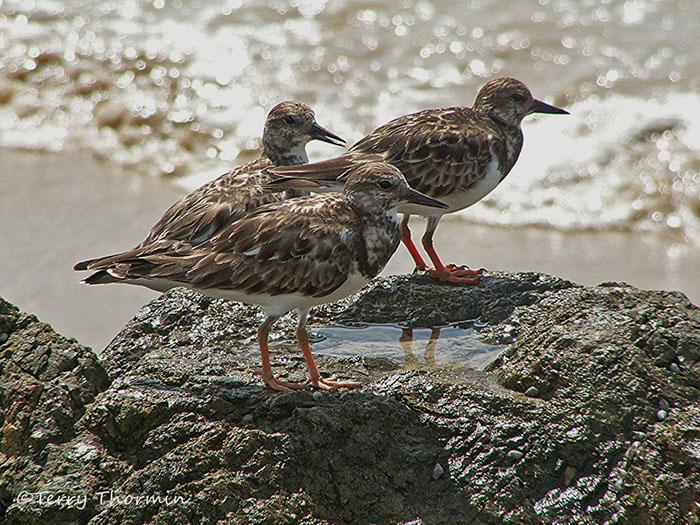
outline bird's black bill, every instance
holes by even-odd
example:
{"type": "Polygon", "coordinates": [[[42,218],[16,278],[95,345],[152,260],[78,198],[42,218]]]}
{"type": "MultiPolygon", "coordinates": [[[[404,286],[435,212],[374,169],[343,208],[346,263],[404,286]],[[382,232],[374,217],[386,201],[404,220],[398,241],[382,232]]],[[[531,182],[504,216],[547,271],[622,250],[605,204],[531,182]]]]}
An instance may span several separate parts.
{"type": "Polygon", "coordinates": [[[409,203],[411,203],[433,207],[438,208],[448,208],[448,205],[438,200],[432,198],[424,194],[413,189],[412,190],[410,187],[403,200],[409,203]]]}
{"type": "Polygon", "coordinates": [[[553,106],[539,100],[535,99],[532,104],[530,113],[537,113],[560,114],[569,114],[569,112],[560,108],[553,106]]]}
{"type": "Polygon", "coordinates": [[[314,123],[309,134],[312,139],[315,139],[332,144],[342,146],[347,142],[337,135],[326,129],[316,123],[314,123]]]}

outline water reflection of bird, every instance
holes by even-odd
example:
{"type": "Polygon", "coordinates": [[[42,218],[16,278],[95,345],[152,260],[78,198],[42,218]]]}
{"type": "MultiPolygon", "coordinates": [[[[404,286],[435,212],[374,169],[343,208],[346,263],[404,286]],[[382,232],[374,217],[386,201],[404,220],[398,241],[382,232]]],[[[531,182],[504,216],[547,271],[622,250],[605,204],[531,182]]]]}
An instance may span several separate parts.
{"type": "Polygon", "coordinates": [[[493,190],[508,174],[517,160],[523,144],[523,134],[520,126],[523,118],[533,113],[568,114],[565,110],[552,106],[534,98],[525,84],[513,78],[500,78],[487,82],[479,92],[473,107],[454,107],[426,110],[399,117],[376,129],[353,145],[347,153],[333,159],[299,166],[274,168],[270,170],[277,175],[310,178],[323,181],[326,189],[341,191],[347,167],[369,160],[380,159],[399,168],[405,176],[410,186],[448,204],[448,208],[438,210],[406,203],[398,211],[404,214],[402,225],[403,240],[419,271],[428,270],[443,281],[471,284],[478,282],[479,271],[442,263],[433,246],[433,234],[442,215],[460,210],[475,204],[493,190]],[[427,266],[412,241],[408,221],[411,214],[426,216],[428,221],[422,244],[433,264],[432,269],[427,266]]]}
{"type": "MultiPolygon", "coordinates": [[[[413,329],[409,328],[403,328],[402,333],[399,339],[399,343],[403,350],[405,355],[405,363],[410,367],[414,367],[420,364],[419,359],[414,355],[412,347],[413,341],[413,329]]],[[[427,366],[436,366],[437,362],[436,363],[435,351],[440,334],[441,328],[439,327],[432,327],[430,337],[426,344],[424,352],[424,359],[427,366]]]]}

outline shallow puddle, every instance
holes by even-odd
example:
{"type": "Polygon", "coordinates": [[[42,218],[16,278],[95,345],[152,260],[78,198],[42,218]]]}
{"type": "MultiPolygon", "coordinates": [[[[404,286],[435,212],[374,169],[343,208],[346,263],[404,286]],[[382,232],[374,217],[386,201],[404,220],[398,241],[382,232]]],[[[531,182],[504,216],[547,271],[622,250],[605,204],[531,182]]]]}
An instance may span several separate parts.
{"type": "Polygon", "coordinates": [[[456,325],[428,328],[403,328],[397,325],[383,324],[371,325],[351,326],[337,325],[312,330],[313,346],[314,353],[345,357],[358,355],[375,358],[387,358],[402,363],[408,368],[453,365],[465,366],[481,371],[506,348],[502,345],[490,345],[481,341],[475,328],[462,328],[456,325]]]}

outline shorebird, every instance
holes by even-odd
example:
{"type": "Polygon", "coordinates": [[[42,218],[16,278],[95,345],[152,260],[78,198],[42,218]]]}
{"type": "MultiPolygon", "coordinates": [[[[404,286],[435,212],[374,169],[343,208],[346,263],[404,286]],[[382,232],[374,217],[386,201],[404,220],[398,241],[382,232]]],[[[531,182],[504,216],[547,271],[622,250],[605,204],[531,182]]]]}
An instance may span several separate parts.
{"type": "Polygon", "coordinates": [[[154,226],[141,244],[146,245],[156,240],[173,239],[195,243],[202,242],[220,228],[242,217],[252,210],[264,204],[303,194],[295,191],[277,191],[265,186],[270,180],[270,175],[263,170],[267,168],[307,163],[309,160],[305,150],[306,143],[314,139],[342,146],[346,141],[316,123],[314,113],[308,105],[299,102],[287,101],[275,105],[267,116],[262,137],[262,153],[256,160],[234,169],[193,191],[171,206],[154,226]]]}
{"type": "Polygon", "coordinates": [[[142,285],[162,292],[177,286],[189,287],[209,296],[260,305],[266,313],[266,319],[259,327],[257,337],[261,353],[263,382],[271,388],[281,391],[304,388],[308,385],[282,381],[272,373],[268,349],[268,336],[273,323],[288,311],[296,309],[299,317],[296,336],[309,370],[309,383],[319,389],[354,388],[358,383],[321,377],[311,353],[306,325],[309,309],[313,306],[338,300],[359,290],[381,271],[398,246],[402,234],[396,207],[403,203],[441,208],[446,205],[410,188],[399,170],[385,163],[371,162],[350,168],[342,193],[330,193],[294,198],[262,206],[197,245],[172,240],[168,242],[158,241],[119,254],[77,263],[73,269],[95,271],[83,281],[88,284],[122,283],[142,285]]]}
{"type": "Polygon", "coordinates": [[[533,113],[569,114],[565,110],[555,107],[533,98],[531,92],[521,81],[511,78],[500,78],[487,82],[478,93],[473,107],[454,107],[426,110],[399,117],[379,127],[350,147],[346,153],[336,158],[300,166],[276,168],[269,170],[282,178],[279,182],[284,183],[287,177],[298,177],[317,180],[321,185],[316,191],[340,191],[348,167],[367,161],[382,160],[396,166],[404,175],[411,187],[448,204],[447,209],[429,208],[413,204],[402,205],[398,211],[403,214],[402,227],[402,239],[413,259],[418,271],[430,271],[443,281],[476,285],[481,270],[471,270],[453,265],[443,265],[433,246],[433,234],[442,215],[458,211],[474,204],[491,192],[508,175],[519,155],[524,141],[520,125],[523,118],[533,113]],[[408,221],[412,214],[427,216],[427,226],[421,243],[433,264],[432,268],[428,267],[412,241],[408,221]]]}

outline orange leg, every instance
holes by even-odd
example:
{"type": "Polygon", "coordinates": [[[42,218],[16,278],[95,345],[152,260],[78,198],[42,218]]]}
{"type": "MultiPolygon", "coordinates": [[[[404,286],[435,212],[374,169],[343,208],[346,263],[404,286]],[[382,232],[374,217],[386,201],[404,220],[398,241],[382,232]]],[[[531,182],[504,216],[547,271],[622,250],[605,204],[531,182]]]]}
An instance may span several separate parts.
{"type": "Polygon", "coordinates": [[[262,379],[265,384],[275,390],[280,391],[289,391],[308,388],[307,385],[298,383],[279,381],[279,375],[273,375],[269,358],[268,341],[269,332],[272,326],[279,316],[272,317],[268,316],[258,329],[257,337],[261,353],[262,367],[262,379]]]}
{"type": "Polygon", "coordinates": [[[435,274],[441,281],[446,282],[474,285],[479,283],[478,277],[483,272],[480,270],[473,270],[456,266],[452,264],[446,266],[442,263],[433,246],[433,235],[440,217],[429,217],[425,233],[422,239],[423,246],[435,267],[428,269],[431,274],[435,274]]]}
{"type": "Polygon", "coordinates": [[[410,215],[404,215],[401,223],[402,231],[402,241],[408,250],[414,261],[416,266],[416,270],[420,271],[424,271],[428,270],[428,267],[422,258],[411,238],[411,233],[408,224],[410,215]]]}
{"type": "Polygon", "coordinates": [[[297,340],[306,361],[310,374],[309,382],[315,387],[324,390],[332,390],[336,388],[356,388],[360,386],[360,383],[353,381],[348,381],[336,380],[334,377],[326,378],[321,377],[314,360],[310,347],[308,333],[305,327],[308,314],[308,309],[304,311],[299,310],[299,322],[296,333],[297,340]]]}

